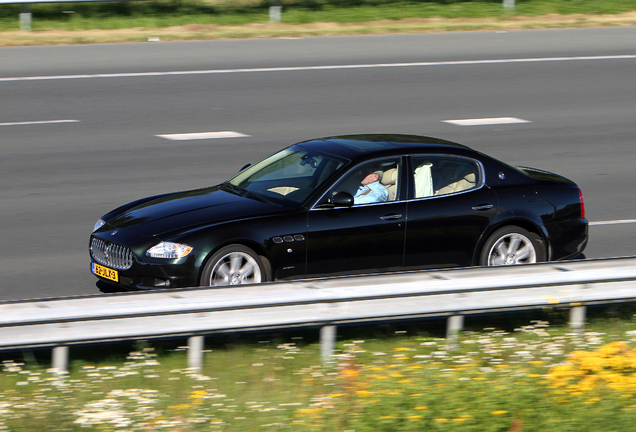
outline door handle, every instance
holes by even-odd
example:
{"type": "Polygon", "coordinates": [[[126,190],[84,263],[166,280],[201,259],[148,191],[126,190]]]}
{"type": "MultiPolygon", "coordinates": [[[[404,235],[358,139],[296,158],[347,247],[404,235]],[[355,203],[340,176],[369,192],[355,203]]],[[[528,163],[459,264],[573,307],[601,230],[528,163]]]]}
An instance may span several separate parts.
{"type": "Polygon", "coordinates": [[[402,216],[402,214],[391,214],[387,215],[380,217],[381,220],[393,220],[400,219],[402,216]]]}
{"type": "Polygon", "coordinates": [[[475,210],[479,211],[482,210],[486,210],[490,209],[494,207],[494,205],[490,204],[481,204],[483,205],[473,206],[472,209],[475,210]]]}

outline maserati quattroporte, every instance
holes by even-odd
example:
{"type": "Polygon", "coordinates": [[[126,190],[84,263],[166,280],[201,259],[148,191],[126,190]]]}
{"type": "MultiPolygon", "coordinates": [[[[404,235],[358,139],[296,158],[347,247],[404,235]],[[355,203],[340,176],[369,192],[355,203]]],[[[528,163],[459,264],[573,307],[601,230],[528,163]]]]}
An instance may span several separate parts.
{"type": "Polygon", "coordinates": [[[297,143],[245,168],[227,181],[211,187],[148,197],[119,207],[99,219],[90,238],[91,272],[102,280],[130,289],[233,285],[302,278],[462,266],[497,266],[565,259],[580,255],[587,242],[588,224],[585,218],[583,195],[575,183],[559,175],[534,168],[511,166],[463,145],[428,137],[405,135],[355,135],[320,138],[297,143]]]}

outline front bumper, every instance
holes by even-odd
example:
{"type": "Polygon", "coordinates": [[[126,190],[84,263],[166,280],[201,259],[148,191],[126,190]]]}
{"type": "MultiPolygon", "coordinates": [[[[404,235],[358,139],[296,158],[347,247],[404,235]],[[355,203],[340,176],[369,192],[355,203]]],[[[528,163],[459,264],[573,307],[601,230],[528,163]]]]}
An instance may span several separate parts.
{"type": "Polygon", "coordinates": [[[188,267],[183,264],[179,265],[164,265],[137,263],[127,270],[121,270],[111,269],[93,261],[90,266],[91,273],[102,281],[129,290],[139,289],[144,290],[174,288],[181,288],[198,286],[198,271],[193,268],[188,272],[188,267]],[[107,269],[106,273],[102,270],[107,269]]]}

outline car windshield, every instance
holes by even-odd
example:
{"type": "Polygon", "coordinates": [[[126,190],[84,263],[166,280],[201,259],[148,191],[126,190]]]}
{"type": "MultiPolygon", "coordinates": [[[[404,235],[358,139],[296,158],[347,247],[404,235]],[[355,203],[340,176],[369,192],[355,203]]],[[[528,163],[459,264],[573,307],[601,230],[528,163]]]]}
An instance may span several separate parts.
{"type": "Polygon", "coordinates": [[[284,205],[296,205],[305,201],[314,191],[325,183],[337,171],[345,165],[346,160],[312,150],[296,145],[278,152],[243,170],[225,183],[226,187],[230,190],[249,195],[253,198],[284,205]]]}

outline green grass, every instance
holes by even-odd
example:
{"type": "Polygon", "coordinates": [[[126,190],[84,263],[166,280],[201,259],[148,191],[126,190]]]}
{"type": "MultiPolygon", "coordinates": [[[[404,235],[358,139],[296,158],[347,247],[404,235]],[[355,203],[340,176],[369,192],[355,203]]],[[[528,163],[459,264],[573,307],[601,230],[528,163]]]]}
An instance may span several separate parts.
{"type": "Polygon", "coordinates": [[[0,430],[33,431],[45,425],[47,431],[101,430],[108,431],[209,431],[392,431],[544,431],[559,432],[588,430],[633,431],[636,412],[636,323],[633,304],[592,310],[585,334],[572,334],[564,324],[568,314],[563,310],[546,310],[542,318],[552,321],[529,321],[530,314],[520,313],[469,318],[470,327],[461,336],[458,349],[450,351],[441,335],[444,330],[444,320],[418,321],[396,324],[374,324],[339,328],[338,348],[332,362],[322,366],[315,330],[290,330],[282,333],[209,338],[202,371],[187,370],[185,350],[172,346],[169,341],[155,342],[155,348],[141,343],[128,357],[118,354],[121,344],[86,350],[72,348],[70,375],[59,377],[36,362],[45,363],[37,354],[15,362],[5,357],[0,375],[0,430]],[[494,323],[500,328],[481,329],[494,323]],[[573,365],[560,366],[568,359],[573,365]]]}
{"type": "MultiPolygon", "coordinates": [[[[568,15],[573,14],[618,14],[636,10],[636,3],[632,0],[518,0],[514,11],[504,11],[501,1],[400,1],[382,0],[336,1],[303,0],[299,1],[284,1],[283,24],[305,24],[319,22],[346,23],[357,23],[382,20],[400,20],[418,18],[509,18],[513,16],[529,17],[550,14],[568,15]]],[[[108,30],[140,28],[149,29],[198,24],[205,25],[234,26],[269,22],[268,8],[271,2],[249,0],[238,2],[210,2],[194,0],[168,0],[164,1],[138,1],[36,4],[32,4],[33,30],[58,29],[74,31],[96,29],[108,30]]],[[[1,5],[0,10],[0,31],[16,30],[18,26],[17,17],[20,11],[20,5],[1,5]]]]}

